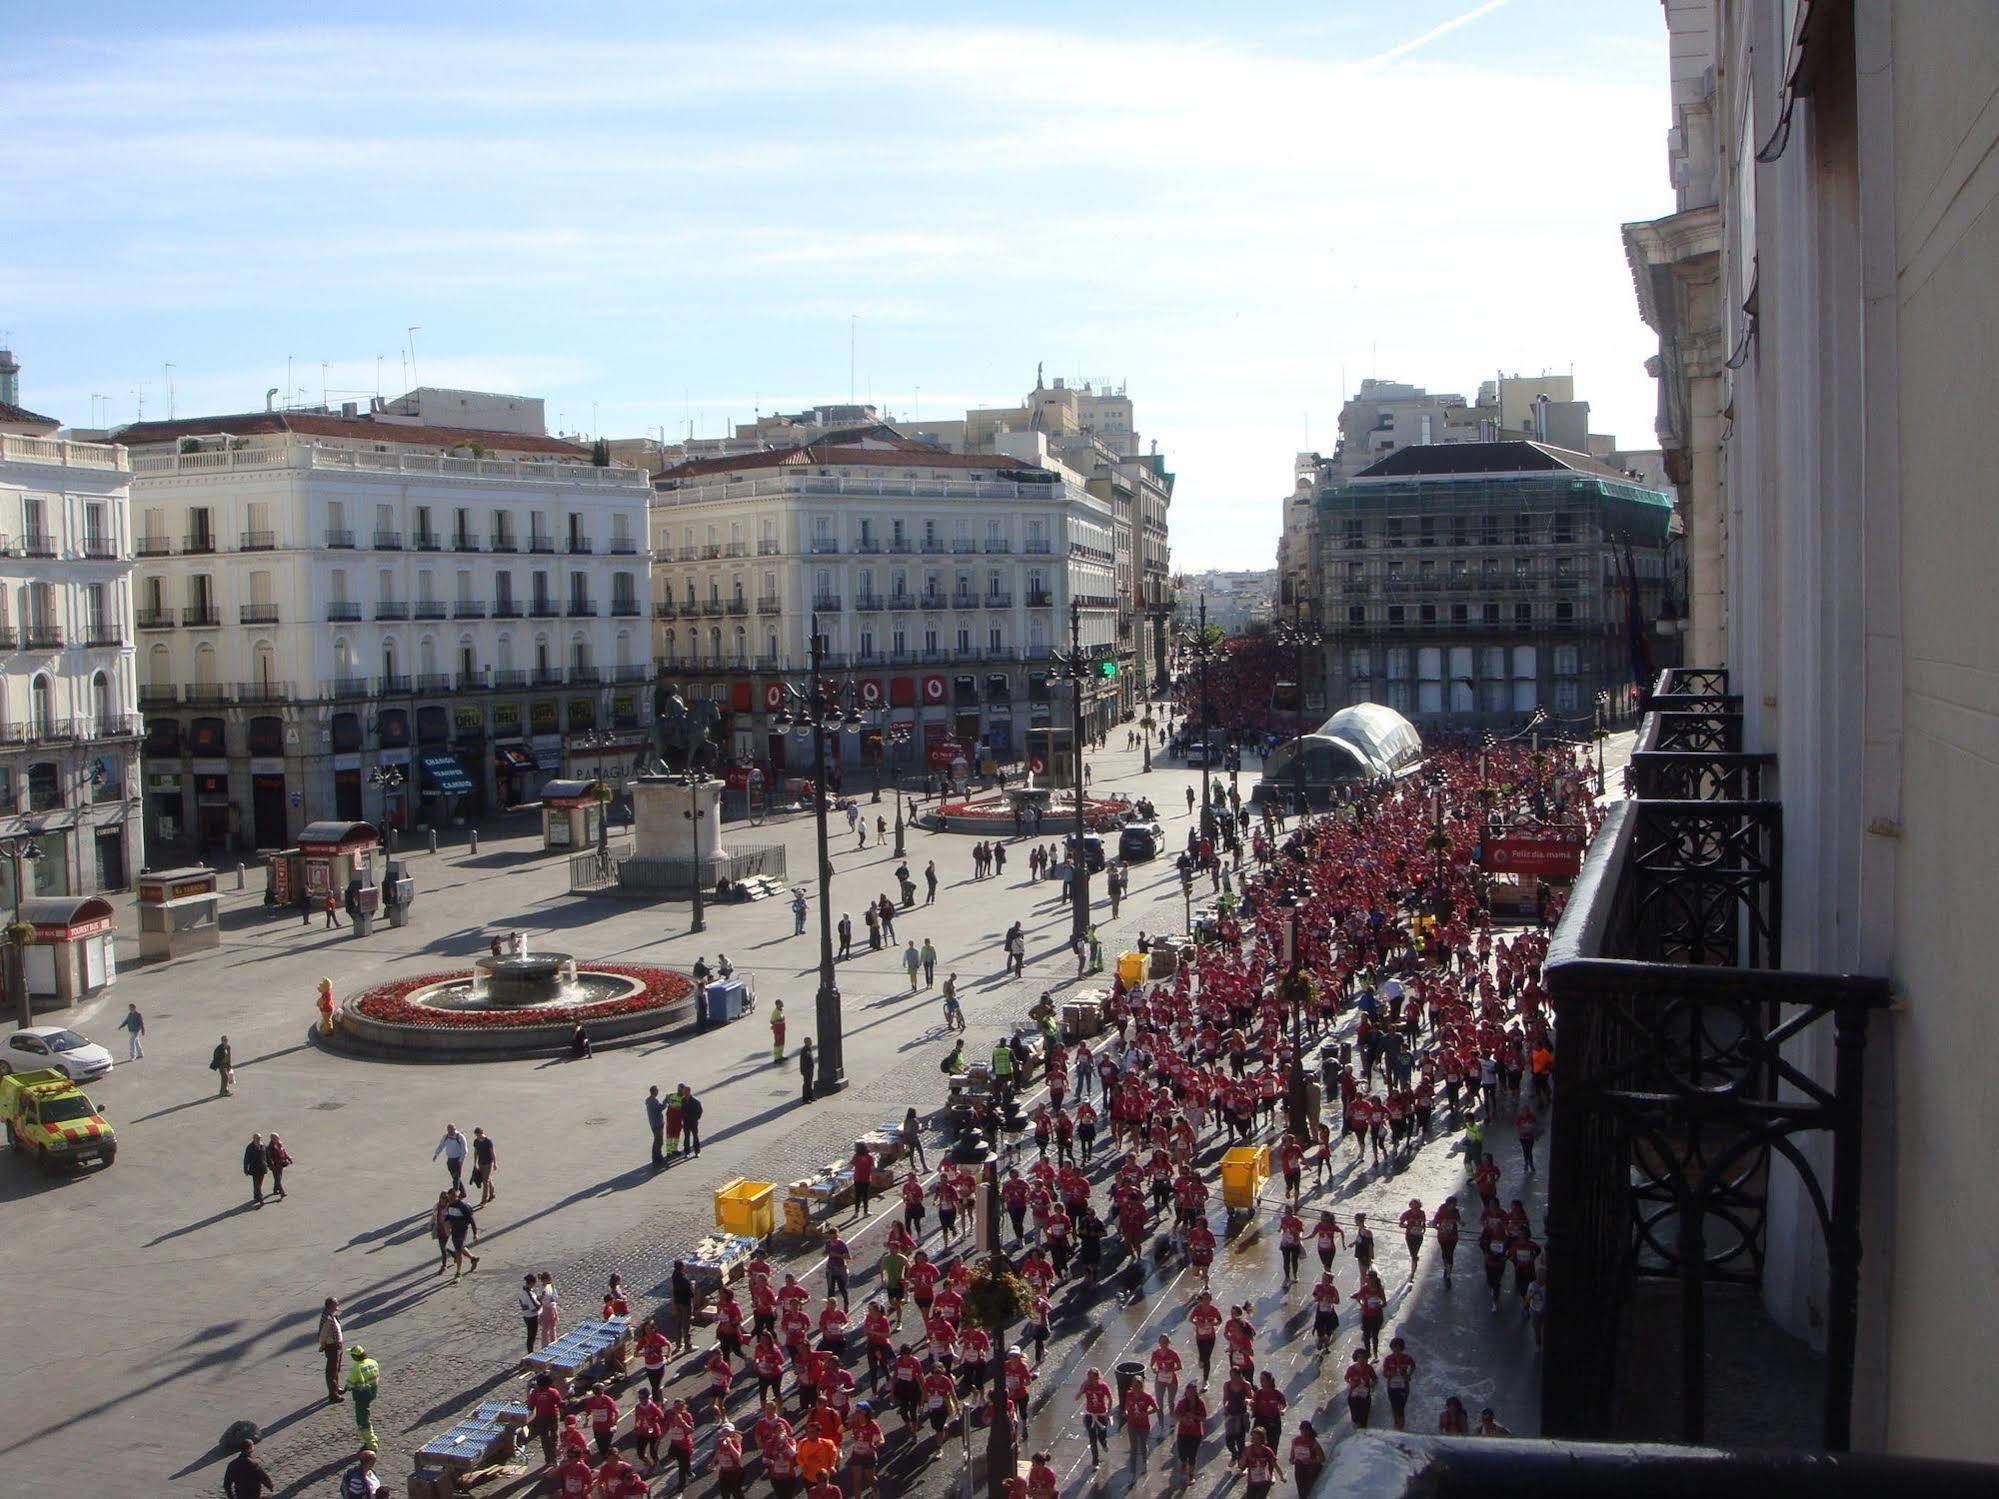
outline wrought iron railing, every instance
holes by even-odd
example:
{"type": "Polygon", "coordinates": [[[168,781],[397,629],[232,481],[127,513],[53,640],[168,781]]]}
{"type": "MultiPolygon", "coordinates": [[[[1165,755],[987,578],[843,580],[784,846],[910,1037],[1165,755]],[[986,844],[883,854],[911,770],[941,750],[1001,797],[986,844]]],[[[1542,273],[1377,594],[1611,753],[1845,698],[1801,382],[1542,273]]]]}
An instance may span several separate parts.
{"type": "Polygon", "coordinates": [[[1725,791],[1760,788],[1770,757],[1742,754],[1739,705],[1728,698],[1724,673],[1668,674],[1651,700],[1675,705],[1647,717],[1639,743],[1660,745],[1636,781],[1699,790],[1699,796],[1617,803],[1593,844],[1547,958],[1546,977],[1559,1038],[1549,1184],[1547,1341],[1543,1377],[1543,1430],[1556,1437],[1622,1437],[1620,1393],[1641,1372],[1678,1368],[1678,1436],[1701,1441],[1708,1411],[1708,1288],[1762,1283],[1773,1174],[1789,1169],[1819,1222],[1828,1268],[1823,1436],[1828,1448],[1848,1445],[1857,1323],[1862,1062],[1869,1016],[1889,1001],[1886,980],[1781,969],[1781,807],[1725,791]],[[1647,1281],[1678,1286],[1677,1316],[1667,1337],[1650,1328],[1641,1349],[1631,1348],[1638,1288],[1647,1281]],[[1815,1071],[1799,1059],[1813,1053],[1833,1059],[1815,1071]]]}

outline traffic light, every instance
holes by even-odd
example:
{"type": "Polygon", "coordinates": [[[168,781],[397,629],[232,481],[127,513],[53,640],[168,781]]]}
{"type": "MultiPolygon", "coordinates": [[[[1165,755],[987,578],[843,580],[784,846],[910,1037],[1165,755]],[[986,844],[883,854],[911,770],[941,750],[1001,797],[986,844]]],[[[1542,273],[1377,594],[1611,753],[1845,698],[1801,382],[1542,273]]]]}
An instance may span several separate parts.
{"type": "Polygon", "coordinates": [[[1113,660],[1107,660],[1100,662],[1101,675],[1106,679],[1114,679],[1117,675],[1117,663],[1113,660]]]}

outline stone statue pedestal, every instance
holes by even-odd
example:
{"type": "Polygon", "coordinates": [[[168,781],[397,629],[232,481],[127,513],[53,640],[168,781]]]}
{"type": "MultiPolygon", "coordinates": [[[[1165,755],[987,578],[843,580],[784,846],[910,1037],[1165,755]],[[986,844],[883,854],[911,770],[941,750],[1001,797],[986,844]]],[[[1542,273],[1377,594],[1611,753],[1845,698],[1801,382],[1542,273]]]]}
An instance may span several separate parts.
{"type": "Polygon", "coordinates": [[[689,782],[673,776],[644,775],[631,782],[634,817],[634,855],[641,860],[665,860],[684,867],[707,890],[728,870],[728,853],[722,841],[721,799],[725,784],[715,778],[689,782]]]}

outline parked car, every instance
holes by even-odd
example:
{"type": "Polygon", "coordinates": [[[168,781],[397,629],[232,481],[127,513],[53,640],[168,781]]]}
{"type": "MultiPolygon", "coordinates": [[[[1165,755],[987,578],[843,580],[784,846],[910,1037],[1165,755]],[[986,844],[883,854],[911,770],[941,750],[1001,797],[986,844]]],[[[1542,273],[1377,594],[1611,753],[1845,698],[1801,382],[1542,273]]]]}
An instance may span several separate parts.
{"type": "Polygon", "coordinates": [[[74,1081],[90,1081],[109,1073],[115,1064],[111,1053],[73,1030],[56,1026],[22,1028],[12,1033],[0,1055],[0,1074],[47,1069],[57,1071],[74,1081]]]}
{"type": "Polygon", "coordinates": [[[1119,834],[1119,856],[1128,862],[1140,862],[1157,857],[1164,847],[1164,830],[1158,822],[1135,822],[1126,825],[1119,834]]]}
{"type": "Polygon", "coordinates": [[[1210,745],[1201,741],[1187,743],[1184,750],[1185,763],[1190,768],[1206,768],[1220,764],[1224,753],[1223,747],[1219,745],[1210,745]]]}

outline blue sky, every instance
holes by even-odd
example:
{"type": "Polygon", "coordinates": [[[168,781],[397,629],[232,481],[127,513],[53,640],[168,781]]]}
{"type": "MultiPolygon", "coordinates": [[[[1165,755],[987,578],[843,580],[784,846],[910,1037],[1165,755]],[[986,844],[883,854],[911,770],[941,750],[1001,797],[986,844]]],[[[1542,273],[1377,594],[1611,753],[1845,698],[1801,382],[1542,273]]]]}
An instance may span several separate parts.
{"type": "Polygon", "coordinates": [[[1369,373],[1467,393],[1493,371],[1573,370],[1601,429],[1649,446],[1654,391],[1617,226],[1669,211],[1665,35],[1656,0],[1330,0],[1312,4],[871,5],[867,7],[346,4],[304,12],[266,5],[36,7],[0,0],[0,130],[6,138],[0,320],[24,366],[24,403],[79,425],[165,414],[169,361],[178,414],[259,408],[273,384],[312,401],[402,390],[409,325],[422,381],[542,394],[569,431],[719,433],[751,413],[847,398],[851,331],[855,394],[906,416],[1011,402],[1047,372],[1127,381],[1142,435],[1159,440],[1179,478],[1172,537],[1179,566],[1269,566],[1295,451],[1330,444],[1341,393],[1369,373]]]}

